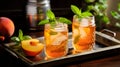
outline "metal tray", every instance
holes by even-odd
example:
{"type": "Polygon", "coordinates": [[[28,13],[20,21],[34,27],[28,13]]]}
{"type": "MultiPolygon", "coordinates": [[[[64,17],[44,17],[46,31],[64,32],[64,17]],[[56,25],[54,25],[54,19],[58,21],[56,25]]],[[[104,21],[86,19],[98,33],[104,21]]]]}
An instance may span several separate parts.
{"type": "MultiPolygon", "coordinates": [[[[22,50],[18,50],[21,48],[15,49],[13,48],[14,44],[15,43],[8,43],[4,44],[5,49],[18,59],[19,59],[24,63],[29,66],[38,66],[43,67],[41,66],[45,67],[43,66],[50,66],[48,67],[52,66],[55,66],[65,64],[71,63],[72,62],[83,61],[87,60],[92,59],[103,56],[104,55],[109,55],[114,54],[119,51],[116,50],[120,50],[120,41],[116,39],[112,36],[110,36],[104,33],[96,31],[96,43],[93,50],[90,51],[77,54],[71,54],[71,52],[72,48],[73,50],[71,41],[72,35],[72,33],[69,33],[69,43],[68,41],[69,49],[68,54],[66,56],[54,59],[49,60],[45,60],[45,55],[43,50],[42,54],[38,55],[35,57],[29,57],[25,56],[22,50]]],[[[38,37],[39,41],[44,43],[44,37],[38,37]]]]}

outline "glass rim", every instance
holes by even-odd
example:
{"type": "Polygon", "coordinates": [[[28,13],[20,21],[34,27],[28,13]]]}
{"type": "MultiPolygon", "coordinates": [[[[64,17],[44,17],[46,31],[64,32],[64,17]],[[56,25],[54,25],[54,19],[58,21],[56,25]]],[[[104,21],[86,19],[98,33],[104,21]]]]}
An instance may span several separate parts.
{"type": "MultiPolygon", "coordinates": [[[[80,19],[85,18],[95,18],[95,16],[93,15],[91,16],[83,17],[80,19]]],[[[80,18],[76,15],[73,15],[73,18],[80,18]]]]}

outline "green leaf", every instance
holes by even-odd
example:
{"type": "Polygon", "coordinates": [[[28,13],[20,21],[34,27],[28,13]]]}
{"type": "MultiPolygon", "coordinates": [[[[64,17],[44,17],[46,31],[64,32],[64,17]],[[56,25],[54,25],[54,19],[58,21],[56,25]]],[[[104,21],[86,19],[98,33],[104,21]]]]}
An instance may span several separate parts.
{"type": "Polygon", "coordinates": [[[70,24],[71,24],[71,21],[63,17],[61,17],[57,20],[63,23],[70,24]]]}
{"type": "Polygon", "coordinates": [[[120,14],[119,13],[115,11],[111,11],[111,14],[114,18],[119,19],[120,19],[120,14]]]}
{"type": "Polygon", "coordinates": [[[91,13],[87,11],[88,12],[83,12],[82,15],[82,17],[87,17],[92,16],[92,13],[91,13]]]}
{"type": "Polygon", "coordinates": [[[111,23],[109,22],[109,18],[107,16],[103,16],[103,21],[107,24],[111,23]]]}
{"type": "Polygon", "coordinates": [[[48,19],[53,20],[55,20],[55,16],[53,12],[51,10],[47,10],[47,14],[46,14],[48,18],[48,19]]]}
{"type": "Polygon", "coordinates": [[[14,36],[15,37],[11,37],[11,40],[15,42],[20,42],[20,39],[19,38],[14,36]]]}
{"type": "Polygon", "coordinates": [[[79,16],[81,15],[81,11],[77,6],[73,5],[71,5],[71,9],[73,13],[79,16]]]}
{"type": "Polygon", "coordinates": [[[118,27],[120,27],[120,23],[117,22],[115,25],[118,27]]]}
{"type": "Polygon", "coordinates": [[[55,20],[54,22],[51,22],[50,24],[52,28],[54,28],[56,24],[55,20]]]}
{"type": "Polygon", "coordinates": [[[118,11],[120,11],[120,2],[118,5],[118,11]]]}
{"type": "Polygon", "coordinates": [[[88,5],[87,10],[88,8],[88,11],[94,10],[94,6],[92,5],[88,5]]]}
{"type": "Polygon", "coordinates": [[[94,2],[96,0],[85,0],[85,2],[90,3],[94,2]]]}
{"type": "Polygon", "coordinates": [[[115,14],[119,14],[114,11],[111,11],[111,14],[113,17],[117,15],[115,14]]]}
{"type": "Polygon", "coordinates": [[[25,35],[24,37],[23,35],[23,40],[33,39],[31,38],[33,37],[26,35],[25,35]]]}
{"type": "Polygon", "coordinates": [[[106,0],[99,0],[100,3],[106,3],[108,1],[106,0]]]}
{"type": "Polygon", "coordinates": [[[37,24],[39,25],[43,25],[50,22],[49,21],[47,18],[46,20],[42,20],[37,24]]]}
{"type": "Polygon", "coordinates": [[[99,14],[100,13],[99,4],[97,2],[94,7],[95,11],[95,12],[99,14]]]}
{"type": "Polygon", "coordinates": [[[99,10],[102,11],[106,9],[106,5],[100,4],[99,5],[99,10]]]}
{"type": "Polygon", "coordinates": [[[23,40],[23,33],[21,29],[19,29],[19,33],[18,36],[21,41],[23,40]]]}

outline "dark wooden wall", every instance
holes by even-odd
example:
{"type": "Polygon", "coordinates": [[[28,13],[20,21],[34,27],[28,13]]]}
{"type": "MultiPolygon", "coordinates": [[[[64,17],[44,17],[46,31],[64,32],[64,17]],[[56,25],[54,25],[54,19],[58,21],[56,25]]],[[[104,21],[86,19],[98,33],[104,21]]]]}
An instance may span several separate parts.
{"type": "Polygon", "coordinates": [[[2,16],[7,17],[13,20],[14,23],[16,28],[15,29],[16,32],[19,28],[26,30],[27,30],[28,26],[27,28],[26,21],[25,12],[25,8],[27,1],[28,0],[0,0],[0,17],[4,17],[2,16]]]}

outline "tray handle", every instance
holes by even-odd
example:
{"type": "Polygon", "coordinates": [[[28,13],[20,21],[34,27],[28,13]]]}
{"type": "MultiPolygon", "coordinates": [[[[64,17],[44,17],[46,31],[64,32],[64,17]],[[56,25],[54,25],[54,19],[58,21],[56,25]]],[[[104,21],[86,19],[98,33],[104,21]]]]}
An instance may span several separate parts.
{"type": "Polygon", "coordinates": [[[112,31],[107,29],[104,29],[100,32],[103,33],[104,33],[115,38],[116,37],[116,33],[112,31]]]}

